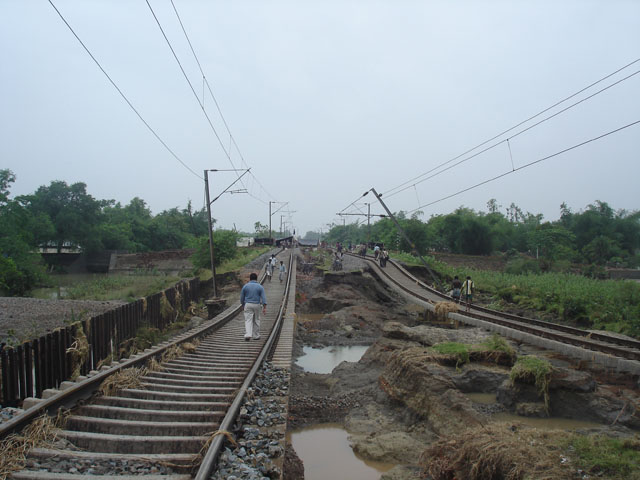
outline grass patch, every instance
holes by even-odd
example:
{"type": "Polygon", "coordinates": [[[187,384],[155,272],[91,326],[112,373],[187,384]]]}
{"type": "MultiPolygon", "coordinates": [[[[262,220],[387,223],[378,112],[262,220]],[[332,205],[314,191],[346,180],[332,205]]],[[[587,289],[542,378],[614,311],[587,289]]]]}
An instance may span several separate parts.
{"type": "Polygon", "coordinates": [[[611,438],[599,435],[587,436],[573,435],[567,443],[569,450],[575,458],[576,464],[590,476],[613,479],[631,479],[636,480],[640,479],[640,441],[636,439],[625,439],[611,438]]]}
{"type": "Polygon", "coordinates": [[[86,280],[83,280],[73,286],[68,287],[66,291],[65,299],[106,301],[117,300],[129,302],[137,298],[148,296],[175,285],[181,278],[177,276],[153,275],[107,275],[105,276],[96,276],[86,280]]]}
{"type": "Polygon", "coordinates": [[[465,344],[454,342],[444,342],[446,343],[435,344],[432,348],[435,352],[441,355],[455,359],[455,367],[459,369],[459,366],[469,362],[469,346],[465,344]]]}
{"type": "Polygon", "coordinates": [[[466,363],[475,362],[481,362],[507,366],[513,365],[517,356],[515,350],[499,335],[496,334],[482,343],[473,345],[454,342],[447,342],[434,345],[431,350],[438,355],[433,360],[445,365],[454,365],[458,368],[466,363]]]}
{"type": "MultiPolygon", "coordinates": [[[[467,268],[455,268],[428,256],[425,259],[431,268],[445,281],[457,275],[461,278],[471,275],[478,292],[490,296],[489,300],[495,306],[509,304],[528,310],[534,310],[550,315],[559,320],[578,325],[621,333],[640,338],[640,283],[629,280],[598,280],[575,274],[558,272],[514,274],[467,268]]],[[[391,257],[408,265],[423,266],[418,258],[406,253],[392,252],[391,257]]]]}
{"type": "Polygon", "coordinates": [[[538,388],[539,394],[544,397],[545,406],[548,411],[549,405],[549,387],[552,371],[552,366],[548,361],[532,355],[519,357],[510,372],[510,380],[513,385],[517,382],[533,384],[538,388]]]}
{"type": "MultiPolygon", "coordinates": [[[[245,266],[245,265],[261,255],[270,251],[274,247],[268,246],[260,246],[256,247],[252,247],[238,248],[237,253],[235,257],[224,262],[216,268],[216,273],[221,274],[239,270],[245,266]]],[[[209,280],[211,277],[211,272],[209,272],[209,280]]]]}

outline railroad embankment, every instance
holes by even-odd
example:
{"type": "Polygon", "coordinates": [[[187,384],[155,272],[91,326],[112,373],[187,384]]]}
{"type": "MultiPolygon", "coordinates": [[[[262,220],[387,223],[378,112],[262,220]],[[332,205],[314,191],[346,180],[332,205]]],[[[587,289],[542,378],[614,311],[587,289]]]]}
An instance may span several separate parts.
{"type": "Polygon", "coordinates": [[[301,315],[298,324],[295,353],[301,356],[303,346],[316,346],[366,344],[371,346],[358,362],[343,362],[329,374],[309,373],[294,365],[292,376],[289,417],[289,428],[324,422],[341,422],[349,433],[352,448],[365,459],[393,463],[397,466],[382,475],[381,479],[433,478],[473,478],[469,472],[472,465],[493,464],[505,478],[522,478],[526,471],[550,478],[574,478],[579,470],[586,474],[599,472],[610,478],[625,478],[625,465],[604,467],[591,457],[585,460],[578,445],[621,438],[619,458],[630,453],[633,462],[639,462],[635,438],[640,430],[640,395],[637,376],[619,374],[536,347],[503,339],[478,327],[439,328],[424,321],[422,310],[386,288],[355,259],[348,258],[344,272],[298,276],[298,298],[297,313],[301,315]],[[519,358],[534,359],[530,364],[514,366],[519,358]],[[529,445],[539,445],[533,455],[529,445]],[[479,447],[475,442],[481,438],[484,444],[479,447]],[[539,461],[532,463],[531,457],[539,456],[539,461]]]}

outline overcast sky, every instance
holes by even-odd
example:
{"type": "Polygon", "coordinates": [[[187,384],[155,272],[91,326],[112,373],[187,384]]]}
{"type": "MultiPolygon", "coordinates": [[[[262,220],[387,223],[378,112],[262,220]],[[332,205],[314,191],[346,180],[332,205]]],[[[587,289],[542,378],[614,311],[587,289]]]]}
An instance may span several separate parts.
{"type": "MultiPolygon", "coordinates": [[[[91,196],[127,203],[136,196],[145,200],[155,214],[173,207],[184,208],[190,199],[197,209],[204,205],[203,169],[252,168],[242,180],[250,195],[224,195],[212,205],[219,227],[253,231],[254,222],[269,223],[269,201],[289,202],[292,225],[301,233],[343,220],[336,215],[368,189],[375,188],[393,211],[411,211],[423,205],[423,218],[452,211],[460,205],[484,211],[491,197],[505,208],[513,202],[523,210],[557,219],[562,201],[577,211],[598,199],[617,209],[639,209],[640,124],[442,201],[437,200],[640,119],[640,73],[518,136],[514,134],[640,69],[639,62],[491,143],[512,139],[420,184],[410,181],[640,58],[640,2],[636,0],[470,1],[251,1],[173,0],[238,148],[234,147],[208,90],[204,92],[204,107],[224,147],[219,142],[164,39],[145,0],[52,0],[73,29],[145,120],[188,169],[167,151],[134,113],[88,55],[47,0],[0,0],[0,168],[9,168],[18,176],[11,195],[27,194],[54,180],[86,183],[91,196]],[[393,188],[408,181],[409,189],[392,196],[393,188]]],[[[202,77],[169,0],[149,0],[198,96],[203,101],[202,77]]],[[[211,173],[213,197],[236,178],[233,172],[211,173]]],[[[282,211],[273,215],[274,229],[279,229],[282,211]]]]}

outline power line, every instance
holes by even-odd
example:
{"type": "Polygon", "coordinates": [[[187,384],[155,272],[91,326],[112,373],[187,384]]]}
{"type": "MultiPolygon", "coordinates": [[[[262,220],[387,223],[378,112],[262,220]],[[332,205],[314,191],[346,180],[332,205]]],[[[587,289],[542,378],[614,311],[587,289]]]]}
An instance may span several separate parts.
{"type": "Polygon", "coordinates": [[[430,206],[481,186],[511,174],[523,169],[560,155],[582,146],[601,139],[608,136],[640,123],[640,119],[633,122],[603,134],[567,148],[514,169],[508,171],[479,183],[456,192],[426,204],[420,206],[407,212],[409,214],[414,212],[422,208],[430,206]]]}
{"type": "Polygon", "coordinates": [[[85,44],[80,38],[55,5],[52,0],[48,0],[50,4],[87,53],[117,91],[127,104],[148,129],[170,154],[185,168],[198,178],[203,179],[202,177],[193,170],[183,161],[177,155],[162,139],[157,133],[142,116],[138,110],[134,106],[98,61],[85,44]]]}
{"type": "MultiPolygon", "coordinates": [[[[504,143],[508,143],[512,139],[541,124],[559,115],[585,101],[640,73],[640,69],[624,78],[619,80],[596,92],[543,119],[538,122],[519,131],[510,137],[500,141],[488,147],[433,174],[401,189],[387,196],[387,198],[391,197],[419,184],[424,182],[437,176],[490,150],[504,143]]],[[[450,162],[450,161],[440,165],[429,171],[430,172],[450,162]]]]}
{"type": "MultiPolygon", "coordinates": [[[[408,180],[395,187],[388,190],[383,193],[387,198],[400,192],[406,190],[405,186],[411,187],[422,181],[409,185],[412,182],[458,159],[496,139],[541,115],[572,98],[600,83],[614,75],[636,63],[640,62],[640,57],[613,72],[605,76],[567,97],[513,126],[449,160],[438,165],[430,170],[408,180]]],[[[510,137],[513,138],[538,125],[548,120],[594,96],[630,78],[640,72],[638,71],[606,87],[592,95],[564,109],[525,129],[510,137]]],[[[499,145],[505,141],[503,140],[474,154],[464,161],[471,159],[499,145]]],[[[458,162],[457,165],[463,162],[458,162]]]]}
{"type": "MultiPolygon", "coordinates": [[[[237,151],[244,166],[248,168],[248,166],[223,114],[219,104],[207,79],[201,64],[174,2],[170,0],[175,14],[195,60],[207,88],[213,100],[219,115],[231,140],[237,151]]],[[[213,126],[204,106],[204,94],[201,102],[193,86],[189,80],[176,54],[149,2],[148,0],[146,2],[152,12],[161,31],[182,71],[191,89],[206,117],[230,163],[234,166],[231,156],[231,152],[227,150],[217,132],[213,126]]],[[[252,172],[249,172],[251,176],[269,198],[274,198],[266,189],[252,172]]],[[[263,200],[249,193],[250,196],[266,204],[263,200]]],[[[240,182],[244,185],[244,182],[240,182]]]]}

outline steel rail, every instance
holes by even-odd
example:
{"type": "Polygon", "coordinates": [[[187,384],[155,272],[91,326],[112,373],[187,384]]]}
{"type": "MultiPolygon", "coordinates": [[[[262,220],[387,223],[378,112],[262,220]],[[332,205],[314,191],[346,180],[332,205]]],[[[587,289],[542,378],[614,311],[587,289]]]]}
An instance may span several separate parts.
{"type": "MultiPolygon", "coordinates": [[[[293,259],[293,250],[289,257],[288,273],[282,300],[277,317],[270,334],[254,364],[237,393],[232,403],[219,426],[219,432],[230,431],[241,407],[247,390],[252,383],[260,367],[278,338],[281,327],[284,317],[290,289],[293,259]]],[[[197,472],[194,477],[195,480],[207,480],[213,472],[217,465],[217,460],[224,443],[225,435],[215,435],[203,459],[197,472]]]]}
{"type": "MultiPolygon", "coordinates": [[[[470,308],[483,313],[467,312],[459,312],[459,314],[504,326],[545,338],[552,339],[560,342],[585,348],[632,360],[640,360],[640,342],[613,337],[553,323],[514,315],[476,306],[470,308]],[[563,334],[573,335],[581,338],[573,338],[563,334]],[[620,346],[634,349],[632,350],[618,347],[620,346]],[[563,333],[555,333],[552,329],[563,333]]],[[[418,279],[396,262],[389,260],[392,265],[404,276],[431,294],[450,301],[455,299],[434,289],[418,279]]],[[[382,268],[377,268],[376,271],[380,272],[393,283],[407,293],[425,302],[432,304],[433,300],[409,288],[401,283],[382,268]]],[[[370,257],[363,257],[358,255],[348,254],[362,259],[377,266],[375,260],[370,257]]]]}
{"type": "MultiPolygon", "coordinates": [[[[61,390],[50,398],[44,399],[23,413],[0,425],[0,440],[4,439],[9,435],[20,431],[39,416],[44,413],[55,415],[60,408],[70,409],[80,401],[88,398],[96,392],[103,381],[110,376],[122,370],[143,365],[153,358],[159,359],[166,350],[208,335],[224,326],[242,311],[242,307],[239,305],[225,313],[221,313],[222,317],[211,324],[201,327],[189,334],[180,336],[176,339],[155,347],[151,347],[150,351],[146,351],[132,356],[128,359],[120,361],[118,364],[85,379],[66,389],[61,390]]],[[[266,274],[263,273],[260,280],[262,284],[265,280],[266,274]]]]}

